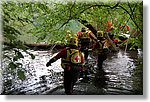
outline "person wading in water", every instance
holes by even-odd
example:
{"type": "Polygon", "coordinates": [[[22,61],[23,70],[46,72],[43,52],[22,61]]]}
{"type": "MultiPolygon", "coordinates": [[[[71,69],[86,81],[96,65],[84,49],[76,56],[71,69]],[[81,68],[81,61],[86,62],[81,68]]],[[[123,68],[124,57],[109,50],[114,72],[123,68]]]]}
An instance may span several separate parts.
{"type": "Polygon", "coordinates": [[[84,63],[84,58],[81,52],[77,47],[78,47],[78,39],[74,37],[72,39],[71,37],[68,41],[68,46],[59,52],[58,54],[48,61],[46,65],[47,67],[51,65],[51,63],[52,63],[61,58],[61,65],[64,70],[64,84],[65,92],[67,95],[71,95],[73,92],[73,88],[75,84],[79,77],[80,73],[80,72],[82,69],[82,67],[84,63]]]}

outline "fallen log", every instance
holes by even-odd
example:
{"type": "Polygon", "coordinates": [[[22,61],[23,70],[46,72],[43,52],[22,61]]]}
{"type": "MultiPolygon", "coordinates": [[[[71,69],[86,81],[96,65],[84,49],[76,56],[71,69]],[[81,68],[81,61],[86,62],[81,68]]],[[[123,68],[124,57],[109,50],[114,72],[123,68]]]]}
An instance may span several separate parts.
{"type": "MultiPolygon", "coordinates": [[[[25,44],[22,45],[27,47],[25,48],[36,50],[42,49],[43,50],[50,50],[52,46],[53,48],[54,44],[38,43],[29,44],[25,43],[25,44]]],[[[63,44],[56,44],[55,48],[59,50],[60,49],[62,49],[66,46],[63,44]]],[[[15,45],[12,43],[7,42],[3,42],[3,45],[10,46],[14,46],[15,49],[15,45]]]]}

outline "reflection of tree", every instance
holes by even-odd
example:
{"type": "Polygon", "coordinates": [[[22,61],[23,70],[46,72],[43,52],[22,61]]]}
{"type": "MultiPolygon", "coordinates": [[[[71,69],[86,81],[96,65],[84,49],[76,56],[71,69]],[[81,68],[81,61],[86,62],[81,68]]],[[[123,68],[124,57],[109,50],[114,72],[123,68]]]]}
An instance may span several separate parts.
{"type": "Polygon", "coordinates": [[[135,69],[132,76],[133,84],[132,85],[133,89],[135,92],[135,94],[143,94],[143,66],[142,61],[138,61],[137,67],[135,69]]]}
{"type": "Polygon", "coordinates": [[[105,70],[97,70],[97,73],[96,71],[95,76],[93,80],[93,83],[96,87],[101,88],[106,88],[107,86],[107,85],[106,81],[110,80],[105,76],[106,74],[107,73],[103,71],[105,70]]]}

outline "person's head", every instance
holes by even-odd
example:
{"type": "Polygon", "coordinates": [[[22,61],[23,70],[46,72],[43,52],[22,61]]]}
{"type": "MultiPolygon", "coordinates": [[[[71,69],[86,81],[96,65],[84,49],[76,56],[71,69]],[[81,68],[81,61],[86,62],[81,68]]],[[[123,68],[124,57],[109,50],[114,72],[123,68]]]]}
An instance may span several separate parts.
{"type": "Polygon", "coordinates": [[[86,28],[84,27],[82,27],[81,30],[81,32],[86,32],[86,28]]]}
{"type": "Polygon", "coordinates": [[[71,31],[69,30],[66,31],[67,34],[71,34],[71,31]]]}
{"type": "Polygon", "coordinates": [[[98,39],[102,39],[104,36],[104,35],[103,31],[97,31],[97,37],[98,39]]]}
{"type": "Polygon", "coordinates": [[[78,45],[78,38],[76,37],[71,37],[68,41],[68,46],[71,47],[77,47],[78,45]]]}

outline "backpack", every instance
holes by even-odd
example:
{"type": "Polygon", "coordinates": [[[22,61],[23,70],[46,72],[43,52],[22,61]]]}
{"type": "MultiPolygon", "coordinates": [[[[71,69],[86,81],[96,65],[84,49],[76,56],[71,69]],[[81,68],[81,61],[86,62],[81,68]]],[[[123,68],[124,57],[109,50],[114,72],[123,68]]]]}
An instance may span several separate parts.
{"type": "Polygon", "coordinates": [[[81,56],[82,56],[80,51],[79,50],[67,48],[67,55],[66,59],[62,59],[62,66],[63,66],[67,64],[80,64],[81,62],[81,56]]]}
{"type": "Polygon", "coordinates": [[[88,38],[89,38],[89,36],[88,32],[81,32],[81,33],[80,37],[81,35],[81,39],[88,38]]]}
{"type": "Polygon", "coordinates": [[[98,54],[99,54],[103,53],[103,49],[104,43],[102,41],[98,41],[97,45],[98,44],[97,50],[96,50],[98,54]]]}
{"type": "Polygon", "coordinates": [[[69,59],[72,64],[80,64],[81,62],[81,52],[78,50],[74,49],[71,49],[67,50],[67,55],[69,59]]]}

